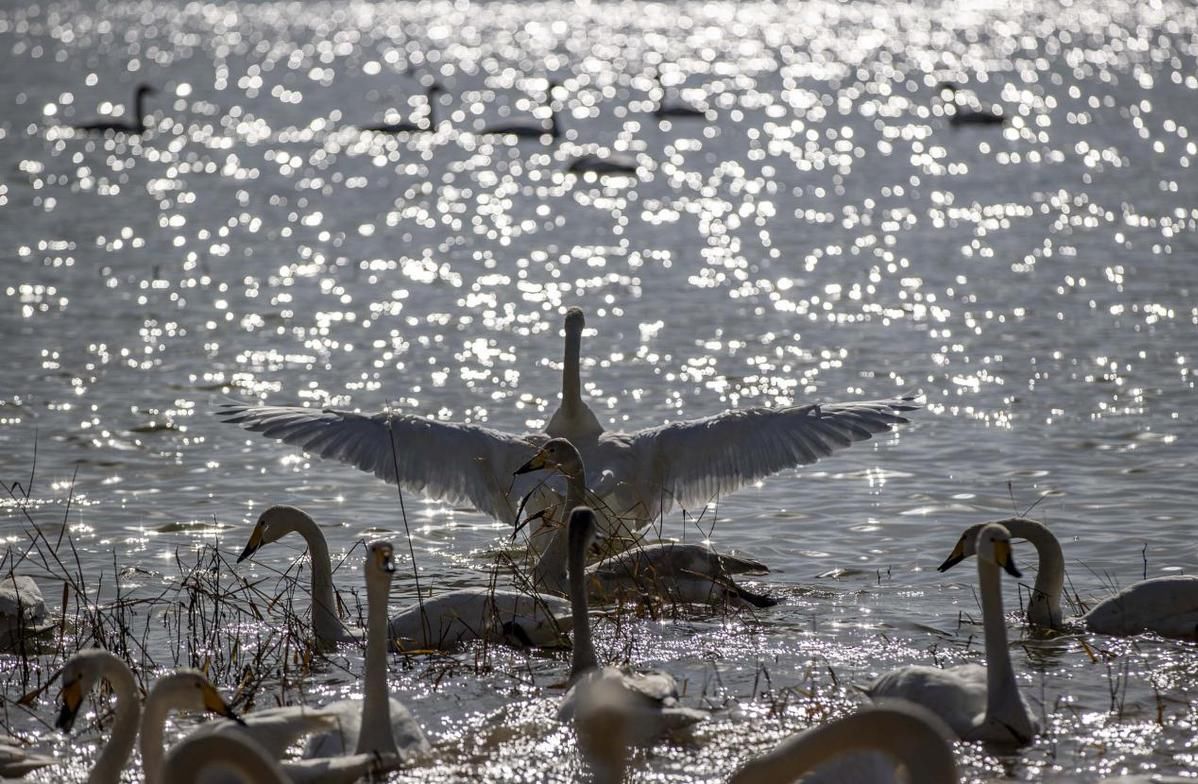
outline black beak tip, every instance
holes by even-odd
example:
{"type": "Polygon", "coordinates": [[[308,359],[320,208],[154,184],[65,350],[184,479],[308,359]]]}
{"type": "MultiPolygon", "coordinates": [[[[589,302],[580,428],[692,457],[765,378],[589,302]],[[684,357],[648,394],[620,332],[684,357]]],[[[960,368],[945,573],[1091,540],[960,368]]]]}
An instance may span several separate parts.
{"type": "Polygon", "coordinates": [[[248,545],[246,547],[236,560],[236,563],[240,563],[244,561],[250,557],[257,549],[253,547],[248,545]]]}
{"type": "Polygon", "coordinates": [[[76,712],[71,710],[68,706],[63,705],[55,722],[54,728],[64,733],[70,733],[76,716],[76,712]]]}
{"type": "Polygon", "coordinates": [[[1013,561],[1008,561],[1004,569],[1012,576],[1016,578],[1021,578],[1022,576],[1020,570],[1014,565],[1013,561]]]}
{"type": "Polygon", "coordinates": [[[937,569],[938,572],[945,572],[961,562],[962,558],[951,556],[943,562],[937,569]]]}

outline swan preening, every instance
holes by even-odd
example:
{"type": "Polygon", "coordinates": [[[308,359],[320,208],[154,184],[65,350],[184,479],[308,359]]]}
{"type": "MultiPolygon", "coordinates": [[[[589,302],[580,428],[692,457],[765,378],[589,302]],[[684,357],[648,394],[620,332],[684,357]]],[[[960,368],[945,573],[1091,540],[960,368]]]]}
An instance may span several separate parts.
{"type": "Polygon", "coordinates": [[[902,700],[891,700],[881,705],[866,707],[851,715],[799,733],[785,740],[770,752],[745,764],[733,774],[729,784],[790,784],[809,772],[815,775],[801,780],[807,784],[893,784],[897,766],[904,768],[909,784],[956,784],[959,778],[951,747],[947,741],[951,732],[937,716],[915,704],[902,700]]]}
{"type": "Polygon", "coordinates": [[[131,119],[116,119],[98,120],[88,123],[82,123],[72,126],[75,130],[91,132],[143,133],[147,128],[145,106],[145,98],[156,93],[157,89],[148,84],[143,83],[136,86],[134,94],[131,119]]]}
{"type": "MultiPolygon", "coordinates": [[[[1110,635],[1128,636],[1151,631],[1166,637],[1191,640],[1198,639],[1198,577],[1181,575],[1152,578],[1134,584],[1101,601],[1081,616],[1065,618],[1061,606],[1065,575],[1062,549],[1055,535],[1041,522],[1025,518],[1010,518],[999,522],[1015,537],[1026,539],[1035,547],[1038,555],[1038,569],[1027,607],[1027,619],[1032,624],[1058,630],[1081,630],[1110,635]]],[[[986,523],[970,526],[963,532],[954,549],[938,569],[943,572],[976,553],[977,533],[986,523]]]]}
{"type": "Polygon", "coordinates": [[[440,83],[434,81],[427,88],[425,92],[425,98],[428,109],[426,119],[423,123],[415,123],[405,120],[397,122],[385,122],[361,127],[361,130],[378,133],[406,133],[430,131],[435,131],[437,127],[436,110],[437,102],[440,95],[446,92],[440,83]]]}
{"type": "MultiPolygon", "coordinates": [[[[554,597],[541,597],[510,589],[480,587],[446,591],[424,599],[390,617],[386,627],[391,638],[404,649],[427,649],[450,648],[476,638],[527,646],[555,645],[570,626],[569,604],[554,597]]],[[[294,532],[300,534],[307,542],[311,566],[312,604],[312,626],[318,643],[325,645],[361,639],[362,631],[348,628],[338,617],[333,585],[331,559],[324,535],[315,521],[304,511],[292,506],[275,505],[262,512],[237,562],[245,560],[264,546],[294,532]]]]}
{"type": "MultiPolygon", "coordinates": [[[[768,568],[756,561],[718,554],[706,545],[690,543],[661,543],[645,545],[637,543],[626,551],[610,556],[587,569],[585,585],[591,598],[607,602],[651,596],[687,603],[727,603],[766,607],[777,603],[768,597],[744,589],[733,581],[732,574],[768,572],[768,568]]],[[[567,438],[552,438],[531,459],[517,470],[517,474],[546,469],[560,472],[567,480],[567,494],[561,509],[568,510],[585,504],[584,464],[580,453],[567,438]]],[[[541,554],[533,570],[533,584],[540,590],[567,593],[568,534],[562,525],[551,533],[552,539],[541,554]]]]}
{"type": "Polygon", "coordinates": [[[581,395],[581,339],[586,320],[579,308],[570,308],[566,315],[561,403],[542,433],[510,434],[480,425],[446,422],[388,411],[370,415],[333,409],[225,404],[218,411],[225,421],[291,444],[322,458],[340,460],[413,492],[455,504],[464,504],[513,525],[526,487],[513,488],[511,477],[533,451],[551,437],[568,438],[580,452],[587,469],[586,486],[597,496],[603,533],[641,528],[678,505],[688,509],[785,469],[807,464],[908,421],[902,414],[919,408],[911,396],[883,400],[741,409],[622,434],[607,432],[581,395]]]}
{"type": "Polygon", "coordinates": [[[568,524],[569,572],[569,588],[574,630],[569,690],[563,698],[557,715],[562,722],[573,721],[580,706],[589,706],[604,701],[603,692],[617,688],[623,691],[625,704],[622,710],[622,745],[642,745],[651,743],[666,733],[683,729],[707,718],[707,712],[679,706],[677,684],[672,676],[663,672],[631,672],[615,667],[600,667],[594,650],[588,613],[588,595],[585,557],[596,533],[596,519],[590,508],[578,507],[571,512],[568,524]]]}
{"type": "Polygon", "coordinates": [[[1000,568],[1017,577],[1021,576],[1014,564],[1008,530],[1001,525],[992,523],[981,527],[976,536],[979,590],[981,598],[985,639],[985,666],[970,664],[947,668],[913,665],[894,670],[878,678],[866,692],[874,699],[901,698],[919,704],[936,714],[962,739],[1008,745],[1026,746],[1040,729],[1018,689],[1012,667],[1002,606],[1000,568]]]}

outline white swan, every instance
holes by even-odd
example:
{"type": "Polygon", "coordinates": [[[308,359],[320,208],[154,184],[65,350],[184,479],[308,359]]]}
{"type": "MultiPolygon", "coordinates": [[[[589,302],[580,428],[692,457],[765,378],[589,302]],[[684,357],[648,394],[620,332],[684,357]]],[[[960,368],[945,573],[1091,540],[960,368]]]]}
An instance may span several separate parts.
{"type": "MultiPolygon", "coordinates": [[[[521,646],[544,646],[557,644],[570,626],[569,603],[553,597],[542,597],[507,589],[468,588],[444,592],[416,603],[392,616],[388,624],[389,634],[406,649],[451,648],[477,638],[521,646]]],[[[245,560],[264,545],[275,541],[292,532],[298,533],[307,541],[311,563],[312,585],[312,623],[317,640],[323,645],[362,638],[361,631],[348,628],[337,617],[333,592],[331,560],[323,533],[312,517],[295,507],[276,504],[261,514],[238,561],[245,560]]]]}
{"type": "Polygon", "coordinates": [[[361,700],[343,700],[326,707],[339,713],[342,718],[337,729],[312,737],[305,751],[305,757],[335,757],[353,748],[357,754],[375,753],[396,755],[406,762],[428,753],[430,747],[421,729],[404,705],[390,696],[387,681],[388,625],[387,606],[394,566],[393,546],[388,542],[378,541],[368,545],[364,569],[367,592],[367,628],[365,664],[362,684],[364,696],[361,700]]]}
{"type": "MultiPolygon", "coordinates": [[[[1064,581],[1064,561],[1061,546],[1054,534],[1041,522],[1025,518],[1011,518],[999,521],[1014,537],[1026,539],[1036,548],[1038,556],[1038,570],[1027,608],[1028,623],[1058,630],[1085,630],[1102,634],[1128,636],[1150,631],[1165,637],[1198,640],[1198,577],[1181,575],[1153,578],[1136,583],[1103,600],[1080,617],[1063,618],[1061,603],[1064,581]]],[[[967,527],[949,556],[938,569],[943,572],[975,553],[976,534],[986,523],[967,527]]]]}
{"type": "MultiPolygon", "coordinates": [[[[85,697],[100,680],[106,681],[115,696],[115,714],[110,738],[95,761],[88,777],[89,784],[118,784],[140,731],[142,735],[143,768],[148,782],[160,776],[164,719],[171,710],[208,710],[231,720],[202,723],[192,734],[198,736],[226,733],[244,735],[278,758],[299,738],[318,729],[329,729],[337,726],[338,716],[330,712],[301,706],[287,706],[257,711],[243,718],[237,717],[203,675],[196,671],[186,670],[158,679],[146,697],[146,711],[143,715],[133,674],[121,658],[101,649],[84,649],[68,660],[62,671],[61,709],[55,727],[69,733],[82,706],[85,697]]],[[[327,775],[330,781],[352,780],[381,765],[393,767],[399,762],[394,759],[379,760],[373,754],[334,760],[289,761],[284,767],[295,781],[327,775]]]]}
{"type": "Polygon", "coordinates": [[[5,780],[19,778],[35,770],[57,764],[55,759],[37,754],[26,750],[17,739],[7,735],[0,735],[0,780],[5,780]]]}
{"type": "Polygon", "coordinates": [[[593,645],[589,618],[584,555],[595,537],[596,523],[594,513],[587,506],[573,509],[568,525],[571,606],[574,619],[574,634],[570,680],[571,684],[559,707],[558,718],[564,722],[572,721],[579,706],[600,698],[591,694],[594,689],[609,689],[614,685],[631,695],[634,703],[626,713],[623,742],[629,745],[643,745],[651,743],[667,732],[683,729],[707,718],[707,712],[678,706],[677,684],[672,676],[663,672],[628,672],[615,667],[599,667],[593,645]]]}
{"type": "Polygon", "coordinates": [[[476,425],[444,422],[386,411],[372,415],[332,409],[226,404],[218,411],[225,421],[299,447],[323,458],[340,460],[392,483],[398,479],[404,489],[457,504],[471,503],[477,510],[514,525],[524,487],[510,490],[512,473],[549,437],[566,437],[580,450],[589,472],[586,483],[618,519],[601,519],[606,532],[617,530],[622,523],[638,529],[678,505],[689,508],[782,470],[810,463],[908,421],[901,413],[919,408],[913,398],[736,410],[627,433],[607,433],[582,398],[579,368],[584,317],[580,309],[571,307],[566,316],[561,402],[543,433],[515,435],[476,425]],[[460,457],[449,463],[442,455],[460,457]]]}
{"type": "Polygon", "coordinates": [[[999,524],[987,524],[977,534],[978,576],[983,615],[986,666],[970,664],[946,668],[913,665],[896,669],[878,678],[866,691],[873,699],[902,698],[923,706],[942,718],[961,739],[1025,746],[1040,731],[1018,689],[1011,662],[1002,610],[1000,567],[1017,578],[1020,574],[1014,565],[1008,531],[999,524]]]}
{"type": "Polygon", "coordinates": [[[951,747],[945,740],[952,735],[939,718],[917,705],[901,700],[892,700],[883,705],[866,707],[851,715],[791,736],[768,753],[743,765],[732,775],[729,784],[789,784],[810,771],[813,775],[802,778],[803,784],[892,784],[896,781],[896,765],[902,765],[910,784],[957,784],[959,778],[951,747]]]}
{"type": "MultiPolygon", "coordinates": [[[[737,586],[731,576],[736,573],[768,572],[768,568],[756,561],[719,554],[706,545],[690,543],[659,543],[646,545],[637,543],[627,550],[604,559],[586,570],[586,584],[590,596],[598,601],[610,602],[622,598],[637,598],[648,595],[686,603],[730,603],[766,607],[775,605],[777,601],[737,586]]],[[[548,469],[560,472],[567,480],[567,493],[564,508],[571,509],[583,505],[585,489],[582,478],[585,470],[581,455],[568,439],[554,438],[547,442],[517,473],[548,469]]],[[[555,531],[553,539],[538,559],[533,571],[533,584],[539,589],[566,593],[566,563],[568,556],[568,536],[563,527],[555,531]]]]}
{"type": "Polygon", "coordinates": [[[177,743],[167,755],[164,765],[164,778],[174,784],[200,784],[215,772],[232,773],[243,784],[291,784],[292,781],[274,759],[252,741],[232,735],[210,735],[196,737],[191,735],[177,743]]]}
{"type": "Polygon", "coordinates": [[[0,651],[11,650],[29,638],[44,634],[56,627],[48,618],[46,604],[36,582],[30,577],[11,573],[0,577],[0,651]]]}

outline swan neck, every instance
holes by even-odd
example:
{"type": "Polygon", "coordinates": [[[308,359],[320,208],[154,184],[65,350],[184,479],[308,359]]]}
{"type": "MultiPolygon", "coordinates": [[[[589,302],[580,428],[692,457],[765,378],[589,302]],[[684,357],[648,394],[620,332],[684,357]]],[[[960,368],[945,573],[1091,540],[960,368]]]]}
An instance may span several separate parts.
{"type": "Polygon", "coordinates": [[[141,753],[144,778],[145,784],[161,784],[164,760],[164,746],[163,739],[165,719],[170,709],[162,692],[152,688],[147,696],[141,717],[139,746],[141,753]]]}
{"type": "MultiPolygon", "coordinates": [[[[572,582],[567,580],[565,572],[569,560],[574,555],[569,551],[568,522],[570,512],[575,508],[584,504],[586,487],[583,468],[581,464],[571,473],[564,473],[567,483],[567,489],[557,527],[549,544],[542,553],[533,570],[534,587],[538,590],[545,590],[558,593],[572,592],[572,582]]],[[[585,551],[582,555],[585,561],[585,551]]]]}
{"type": "Polygon", "coordinates": [[[113,654],[104,657],[101,675],[109,684],[115,696],[115,713],[111,736],[96,760],[88,779],[89,784],[98,784],[110,782],[119,782],[122,772],[126,766],[138,736],[141,707],[136,685],[132,674],[127,665],[113,654]]]}
{"type": "Polygon", "coordinates": [[[570,412],[576,410],[584,405],[581,396],[580,368],[581,340],[581,331],[567,327],[563,363],[562,392],[562,407],[570,412]]]}
{"type": "Polygon", "coordinates": [[[135,95],[134,102],[134,125],[140,130],[144,131],[146,128],[145,109],[144,104],[146,93],[142,91],[138,91],[135,95]]]}
{"type": "Polygon", "coordinates": [[[1051,530],[1038,521],[1028,520],[1012,520],[1005,524],[1013,537],[1022,537],[1032,544],[1037,551],[1038,561],[1037,573],[1028,607],[1028,618],[1031,623],[1055,629],[1061,628],[1063,621],[1061,601],[1064,585],[1064,560],[1061,545],[1051,530]]]}
{"type": "Polygon", "coordinates": [[[588,596],[586,583],[585,560],[586,541],[579,538],[571,544],[569,555],[569,592],[573,624],[573,634],[572,663],[570,680],[573,681],[586,672],[595,669],[597,665],[588,613],[588,596]]]}
{"type": "Polygon", "coordinates": [[[344,627],[338,615],[333,586],[331,559],[326,538],[316,522],[307,514],[300,512],[294,518],[291,528],[303,537],[309,550],[311,577],[312,609],[312,624],[318,638],[340,639],[346,636],[344,627]]]}
{"type": "Polygon", "coordinates": [[[559,139],[561,135],[557,110],[551,110],[550,122],[551,124],[550,134],[553,139],[559,139]]]}
{"type": "Polygon", "coordinates": [[[367,632],[364,674],[364,692],[361,725],[356,753],[387,753],[399,755],[398,748],[395,742],[391,726],[389,690],[387,682],[388,631],[388,604],[390,584],[390,574],[369,574],[367,582],[367,632]]]}
{"type": "Polygon", "coordinates": [[[435,89],[431,89],[426,92],[426,101],[428,106],[428,110],[427,114],[429,126],[431,132],[437,128],[436,117],[436,103],[439,92],[435,89]]]}
{"type": "MultiPolygon", "coordinates": [[[[1023,708],[1011,663],[1006,625],[1003,615],[1001,577],[998,566],[993,563],[978,559],[978,574],[982,605],[987,677],[987,697],[986,720],[1011,724],[1012,713],[1016,708],[1022,713],[1023,708]]],[[[1026,724],[1025,716],[1022,724],[1026,724]]]]}

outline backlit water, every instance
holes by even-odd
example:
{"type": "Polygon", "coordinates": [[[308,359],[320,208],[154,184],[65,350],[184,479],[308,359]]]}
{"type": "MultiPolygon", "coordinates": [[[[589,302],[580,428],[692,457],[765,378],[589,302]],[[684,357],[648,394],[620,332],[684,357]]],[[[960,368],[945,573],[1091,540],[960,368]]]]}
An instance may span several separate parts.
{"type": "MultiPolygon", "coordinates": [[[[889,396],[920,389],[927,403],[901,431],[718,500],[697,525],[676,512],[663,523],[668,536],[702,536],[770,563],[774,572],[757,585],[783,600],[755,617],[700,611],[605,625],[599,639],[604,657],[663,667],[685,679],[689,703],[721,708],[688,744],[664,744],[637,757],[636,780],[717,780],[789,732],[849,711],[863,700],[851,686],[900,663],[980,660],[973,566],[935,572],[964,526],[1034,507],[1064,544],[1071,590],[1089,601],[1143,577],[1192,571],[1198,547],[1192,534],[1198,199],[1198,12],[1191,3],[1166,2],[864,3],[7,3],[0,11],[0,476],[31,491],[27,510],[54,540],[65,515],[86,577],[107,598],[117,568],[131,596],[162,594],[202,543],[237,556],[259,511],[275,502],[300,504],[325,525],[335,556],[384,533],[407,551],[395,488],[215,420],[213,407],[230,400],[400,410],[516,431],[540,429],[556,404],[564,307],[585,307],[584,381],[589,402],[610,429],[633,429],[735,407],[889,396]],[[507,142],[477,134],[484,124],[541,113],[547,77],[557,80],[563,140],[507,142]],[[423,83],[433,75],[444,87],[436,133],[396,139],[356,132],[387,113],[423,117],[423,83]],[[145,135],[87,136],[63,126],[126,110],[139,81],[155,84],[145,135]],[[641,181],[596,183],[564,172],[573,156],[598,149],[633,152],[643,164],[641,181]],[[936,84],[960,84],[959,100],[1003,107],[1005,127],[950,127],[936,84]],[[658,68],[670,100],[709,107],[710,121],[654,119],[658,68]]],[[[1113,772],[1195,770],[1194,646],[1150,638],[1030,637],[1012,614],[1013,656],[1022,687],[1049,725],[1033,746],[1002,759],[973,746],[959,750],[971,781],[1093,781],[1113,772]]],[[[395,780],[570,780],[579,769],[571,732],[553,722],[565,656],[465,650],[452,658],[395,660],[390,683],[435,740],[437,759],[395,780]]],[[[470,510],[403,497],[424,586],[481,585],[509,530],[470,510]]],[[[81,778],[99,735],[53,733],[53,688],[29,713],[12,703],[23,691],[18,660],[4,658],[6,727],[73,761],[68,775],[81,778]]],[[[361,658],[349,649],[302,684],[319,699],[353,692],[361,658]]],[[[304,550],[298,538],[267,547],[238,573],[270,580],[304,550]]],[[[27,550],[26,519],[6,493],[0,529],[10,551],[27,550]]],[[[33,557],[22,564],[57,609],[62,588],[33,557]]],[[[338,587],[361,592],[358,549],[338,572],[338,587]]],[[[151,622],[147,652],[169,663],[170,634],[151,622]]],[[[392,602],[414,598],[407,557],[392,602]]],[[[1016,544],[1016,560],[1032,572],[1034,551],[1016,544]]]]}

